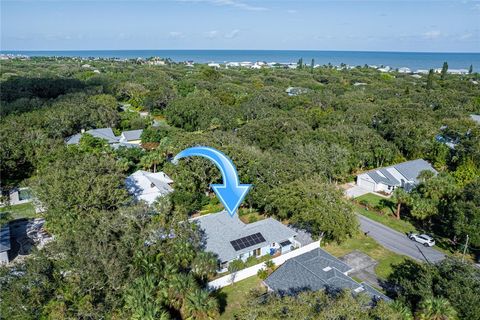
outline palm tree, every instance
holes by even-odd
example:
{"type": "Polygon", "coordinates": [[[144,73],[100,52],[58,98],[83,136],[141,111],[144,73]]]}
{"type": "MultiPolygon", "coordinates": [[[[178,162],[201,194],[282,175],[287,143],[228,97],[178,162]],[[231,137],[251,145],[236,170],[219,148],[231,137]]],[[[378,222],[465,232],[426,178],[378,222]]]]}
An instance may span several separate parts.
{"type": "Polygon", "coordinates": [[[216,319],[218,316],[219,310],[218,302],[213,296],[212,298],[206,290],[197,289],[196,290],[189,292],[186,296],[184,307],[182,308],[183,314],[185,319],[201,319],[199,320],[216,319]]]}
{"type": "Polygon", "coordinates": [[[393,193],[392,198],[392,200],[396,202],[397,203],[396,214],[396,218],[399,219],[400,219],[400,215],[401,209],[402,204],[406,204],[408,202],[409,198],[409,194],[402,188],[396,188],[393,193]]]}
{"type": "Polygon", "coordinates": [[[169,283],[168,294],[169,300],[168,302],[170,306],[178,310],[181,310],[184,304],[187,294],[193,290],[197,289],[197,285],[194,278],[190,275],[180,274],[176,274],[171,277],[169,283]]]}
{"type": "Polygon", "coordinates": [[[417,320],[447,320],[458,319],[456,310],[453,308],[448,300],[444,298],[427,298],[420,303],[416,316],[417,320]]]}
{"type": "Polygon", "coordinates": [[[409,307],[397,300],[390,304],[392,308],[399,317],[399,319],[406,320],[413,320],[413,317],[412,312],[409,307]]]}
{"type": "Polygon", "coordinates": [[[147,154],[140,159],[140,164],[143,168],[147,170],[151,170],[153,166],[153,171],[155,174],[157,168],[157,165],[159,165],[163,163],[163,159],[161,155],[156,152],[152,152],[147,154]]]}
{"type": "Polygon", "coordinates": [[[217,260],[213,254],[209,252],[199,252],[195,258],[192,263],[192,272],[202,279],[202,280],[215,273],[217,266],[217,260]]]}
{"type": "Polygon", "coordinates": [[[135,280],[130,288],[127,290],[125,298],[125,306],[131,313],[131,319],[137,320],[144,319],[151,320],[158,319],[162,319],[166,320],[170,318],[168,312],[163,309],[160,300],[155,298],[159,293],[155,294],[156,291],[162,291],[157,286],[153,276],[149,275],[146,275],[135,280]]]}

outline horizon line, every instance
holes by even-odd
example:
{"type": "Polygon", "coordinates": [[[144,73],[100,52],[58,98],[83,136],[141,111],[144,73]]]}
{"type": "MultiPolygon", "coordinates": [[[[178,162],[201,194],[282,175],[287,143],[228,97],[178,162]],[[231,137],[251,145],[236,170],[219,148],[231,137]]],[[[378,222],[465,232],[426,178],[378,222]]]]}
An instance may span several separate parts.
{"type": "Polygon", "coordinates": [[[464,52],[456,51],[399,51],[377,50],[333,50],[311,49],[1,49],[0,53],[9,52],[79,52],[83,52],[94,51],[98,52],[105,51],[171,51],[278,51],[276,52],[285,51],[310,52],[364,52],[387,53],[414,53],[437,54],[480,54],[480,51],[462,51],[464,52]]]}

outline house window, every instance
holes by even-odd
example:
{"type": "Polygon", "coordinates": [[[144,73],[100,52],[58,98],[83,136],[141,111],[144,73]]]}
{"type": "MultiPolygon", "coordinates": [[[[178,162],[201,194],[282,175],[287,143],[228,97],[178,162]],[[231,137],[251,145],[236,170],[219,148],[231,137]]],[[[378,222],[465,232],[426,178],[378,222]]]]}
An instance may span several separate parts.
{"type": "Polygon", "coordinates": [[[256,248],[253,252],[253,255],[257,257],[260,256],[261,252],[261,249],[259,248],[257,250],[256,248]]]}

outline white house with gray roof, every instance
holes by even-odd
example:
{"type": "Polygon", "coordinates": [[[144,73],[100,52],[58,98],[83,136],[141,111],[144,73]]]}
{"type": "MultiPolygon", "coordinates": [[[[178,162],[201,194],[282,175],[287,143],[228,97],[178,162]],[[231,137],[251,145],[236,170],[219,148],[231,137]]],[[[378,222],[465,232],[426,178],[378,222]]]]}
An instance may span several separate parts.
{"type": "Polygon", "coordinates": [[[86,131],[82,130],[82,132],[66,138],[65,141],[67,145],[79,144],[80,140],[84,134],[89,134],[94,137],[105,140],[110,145],[115,149],[122,147],[131,148],[140,147],[142,129],[136,130],[123,131],[120,136],[116,136],[111,128],[100,128],[98,129],[91,129],[86,131]]]}
{"type": "Polygon", "coordinates": [[[470,116],[471,120],[472,120],[478,124],[480,125],[480,115],[472,114],[470,116]]]}
{"type": "Polygon", "coordinates": [[[119,138],[119,142],[136,144],[140,144],[141,142],[141,136],[143,132],[142,128],[138,130],[135,130],[123,131],[119,138]]]}
{"type": "Polygon", "coordinates": [[[153,204],[158,197],[162,197],[174,191],[171,185],[173,181],[168,175],[162,172],[153,173],[141,170],[139,170],[127,177],[126,181],[125,181],[128,192],[134,196],[137,201],[146,201],[149,205],[153,204]]]}
{"type": "Polygon", "coordinates": [[[217,213],[207,215],[192,219],[190,220],[197,224],[204,233],[205,251],[212,252],[217,255],[219,263],[219,270],[224,271],[228,268],[228,264],[232,261],[238,259],[245,261],[252,256],[259,257],[269,254],[286,253],[297,247],[302,245],[294,239],[298,233],[273,218],[269,218],[252,223],[246,224],[241,221],[237,215],[231,217],[225,210],[217,213]]]}
{"type": "Polygon", "coordinates": [[[274,291],[283,294],[295,294],[302,291],[335,290],[350,290],[355,294],[364,293],[370,296],[375,300],[382,299],[389,301],[390,299],[383,294],[366,283],[358,283],[347,275],[353,269],[342,261],[333,256],[320,248],[318,248],[288,260],[274,271],[264,282],[270,291],[274,291]]]}
{"type": "Polygon", "coordinates": [[[436,175],[437,171],[426,161],[422,159],[416,159],[391,166],[372,170],[358,175],[357,178],[356,184],[363,189],[373,192],[383,192],[388,194],[392,193],[395,188],[399,187],[403,188],[407,191],[409,191],[419,183],[418,176],[423,171],[430,171],[436,175]]]}

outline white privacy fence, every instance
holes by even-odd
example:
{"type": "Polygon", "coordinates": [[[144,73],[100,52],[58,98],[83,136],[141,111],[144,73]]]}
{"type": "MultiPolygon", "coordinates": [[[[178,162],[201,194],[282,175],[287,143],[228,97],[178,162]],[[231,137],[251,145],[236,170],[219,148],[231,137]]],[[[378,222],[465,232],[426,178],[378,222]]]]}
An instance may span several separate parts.
{"type": "MultiPolygon", "coordinates": [[[[229,274],[214,280],[208,283],[208,287],[211,289],[217,289],[222,288],[236,282],[243,280],[252,276],[256,276],[258,271],[263,268],[266,268],[265,262],[257,264],[251,267],[246,268],[239,271],[234,274],[229,274]]],[[[316,241],[307,245],[292,251],[281,255],[275,258],[271,259],[274,263],[278,266],[282,264],[286,261],[292,258],[313,250],[320,247],[320,241],[316,241]]]]}

